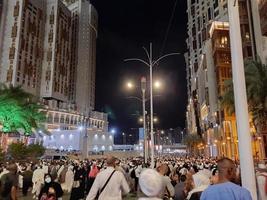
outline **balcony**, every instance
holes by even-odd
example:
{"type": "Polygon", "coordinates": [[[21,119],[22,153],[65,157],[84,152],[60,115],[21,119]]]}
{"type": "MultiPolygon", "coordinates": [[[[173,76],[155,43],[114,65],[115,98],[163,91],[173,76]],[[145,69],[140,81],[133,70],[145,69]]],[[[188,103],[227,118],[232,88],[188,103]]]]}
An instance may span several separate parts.
{"type": "Polygon", "coordinates": [[[213,45],[213,56],[217,51],[224,52],[229,52],[230,50],[230,45],[231,44],[227,43],[214,42],[213,45]]]}
{"type": "Polygon", "coordinates": [[[260,0],[259,5],[259,10],[261,22],[262,34],[265,36],[267,36],[267,0],[260,0]]]}

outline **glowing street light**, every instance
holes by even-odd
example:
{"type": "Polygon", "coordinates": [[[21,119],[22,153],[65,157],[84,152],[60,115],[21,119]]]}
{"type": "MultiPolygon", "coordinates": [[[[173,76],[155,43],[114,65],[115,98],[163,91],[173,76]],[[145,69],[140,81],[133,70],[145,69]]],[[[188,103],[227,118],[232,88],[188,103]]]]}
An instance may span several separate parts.
{"type": "Polygon", "coordinates": [[[157,57],[155,61],[153,57],[152,43],[150,43],[150,48],[149,52],[146,48],[143,48],[146,54],[148,59],[146,60],[141,59],[137,58],[126,59],[125,61],[137,61],[142,63],[146,65],[149,69],[150,94],[150,122],[151,120],[150,127],[151,145],[151,168],[154,168],[155,163],[154,158],[154,127],[153,121],[154,123],[153,116],[153,67],[154,67],[159,64],[160,61],[164,58],[174,55],[178,55],[180,53],[172,53],[164,55],[158,58],[157,57]]]}
{"type": "Polygon", "coordinates": [[[161,88],[162,84],[160,81],[157,81],[154,83],[154,87],[157,89],[161,88]]]}
{"type": "Polygon", "coordinates": [[[114,134],[116,133],[116,131],[113,127],[113,129],[111,129],[111,133],[114,134]]]}
{"type": "Polygon", "coordinates": [[[132,89],[134,86],[132,82],[127,82],[126,86],[127,86],[128,89],[132,89]]]}

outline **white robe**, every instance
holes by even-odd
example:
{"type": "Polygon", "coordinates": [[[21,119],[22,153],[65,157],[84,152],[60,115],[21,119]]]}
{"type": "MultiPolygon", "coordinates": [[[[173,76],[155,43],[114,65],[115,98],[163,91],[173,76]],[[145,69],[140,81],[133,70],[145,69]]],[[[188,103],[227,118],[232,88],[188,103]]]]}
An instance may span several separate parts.
{"type": "Polygon", "coordinates": [[[44,169],[38,169],[40,168],[36,169],[33,173],[32,182],[33,182],[33,186],[32,193],[36,196],[38,196],[40,192],[42,184],[44,183],[44,174],[45,174],[43,170],[44,169]]]}
{"type": "Polygon", "coordinates": [[[267,173],[265,172],[260,172],[262,173],[257,173],[257,181],[259,196],[259,200],[265,200],[267,199],[267,195],[265,191],[266,177],[264,176],[267,176],[267,173]]]}
{"type": "Polygon", "coordinates": [[[65,177],[65,182],[61,184],[61,186],[63,190],[68,192],[69,193],[70,193],[73,185],[74,179],[74,174],[71,168],[68,168],[68,172],[67,170],[65,177]]]}
{"type": "Polygon", "coordinates": [[[6,169],[4,169],[3,172],[0,173],[0,178],[5,174],[9,173],[10,172],[6,169]]]}

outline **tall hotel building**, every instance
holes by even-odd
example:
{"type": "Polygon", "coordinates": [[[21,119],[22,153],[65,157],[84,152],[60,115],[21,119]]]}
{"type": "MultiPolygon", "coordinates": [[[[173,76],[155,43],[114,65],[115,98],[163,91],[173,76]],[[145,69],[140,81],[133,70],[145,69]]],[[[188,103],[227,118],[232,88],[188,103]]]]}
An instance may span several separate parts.
{"type": "Polygon", "coordinates": [[[71,76],[78,77],[77,79],[72,82],[71,90],[71,94],[70,96],[71,100],[76,99],[76,103],[78,111],[82,113],[86,114],[93,110],[95,106],[95,84],[96,62],[96,46],[98,18],[97,12],[90,2],[86,0],[77,0],[76,2],[69,5],[68,7],[72,14],[72,36],[73,40],[72,49],[73,53],[72,58],[72,68],[70,69],[76,69],[76,72],[73,70],[71,76]]]}
{"type": "MultiPolygon", "coordinates": [[[[206,144],[198,147],[200,151],[206,152],[210,156],[224,155],[229,157],[236,158],[238,150],[238,142],[236,126],[236,120],[234,115],[230,115],[220,106],[220,102],[225,90],[224,85],[224,81],[232,78],[231,58],[227,0],[187,0],[188,26],[188,37],[187,41],[188,51],[185,55],[187,75],[187,79],[188,101],[186,117],[187,131],[192,134],[197,134],[205,138],[206,144]]],[[[260,13],[267,13],[261,11],[259,6],[257,1],[247,1],[239,0],[240,21],[243,52],[244,58],[256,58],[258,55],[264,63],[267,57],[266,50],[267,39],[263,36],[264,32],[264,20],[260,20],[260,13]]],[[[262,157],[266,154],[263,140],[266,140],[265,136],[261,137],[256,134],[255,128],[251,126],[254,156],[258,156],[262,157]]],[[[264,0],[265,6],[267,1],[264,0]]]]}
{"type": "Polygon", "coordinates": [[[45,20],[45,34],[43,47],[44,53],[43,66],[42,72],[41,97],[45,99],[54,99],[58,101],[64,102],[68,102],[69,84],[70,80],[71,48],[71,13],[65,5],[61,1],[57,0],[46,0],[46,12],[47,16],[45,20]]]}
{"type": "MultiPolygon", "coordinates": [[[[48,130],[53,133],[55,138],[59,133],[60,138],[69,138],[66,134],[75,134],[80,137],[87,132],[89,149],[100,150],[108,150],[112,149],[113,141],[113,136],[110,137],[108,130],[108,120],[106,114],[94,111],[95,103],[95,88],[97,27],[98,17],[97,12],[89,0],[76,0],[71,2],[58,0],[10,0],[6,1],[0,0],[0,82],[16,86],[21,85],[25,91],[29,92],[40,98],[40,100],[45,106],[47,110],[47,120],[45,125],[48,130]],[[82,126],[87,131],[82,133],[77,128],[82,126]],[[100,138],[95,146],[94,141],[98,138],[100,138]]],[[[70,139],[65,145],[51,142],[54,138],[43,138],[50,141],[43,142],[51,147],[71,149],[70,139]]]]}
{"type": "Polygon", "coordinates": [[[9,1],[4,1],[2,13],[0,47],[1,47],[0,56],[0,82],[15,85],[13,86],[22,85],[25,90],[39,97],[40,92],[43,51],[42,53],[45,14],[43,8],[43,1],[33,1],[21,0],[19,1],[11,0],[9,1]]]}

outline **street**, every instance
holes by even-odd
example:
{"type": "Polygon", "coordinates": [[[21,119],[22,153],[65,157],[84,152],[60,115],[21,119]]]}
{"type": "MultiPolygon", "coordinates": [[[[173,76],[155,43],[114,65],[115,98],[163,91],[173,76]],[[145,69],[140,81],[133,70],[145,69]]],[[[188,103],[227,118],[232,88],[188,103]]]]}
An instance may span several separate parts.
{"type": "MultiPolygon", "coordinates": [[[[18,197],[18,199],[25,200],[32,200],[33,198],[30,192],[27,197],[23,197],[21,193],[22,192],[19,192],[18,197]]],[[[126,195],[128,196],[123,199],[125,200],[132,200],[136,199],[135,195],[133,194],[128,194],[130,195],[126,195]]],[[[63,196],[63,200],[69,200],[70,194],[67,194],[63,196]]]]}

